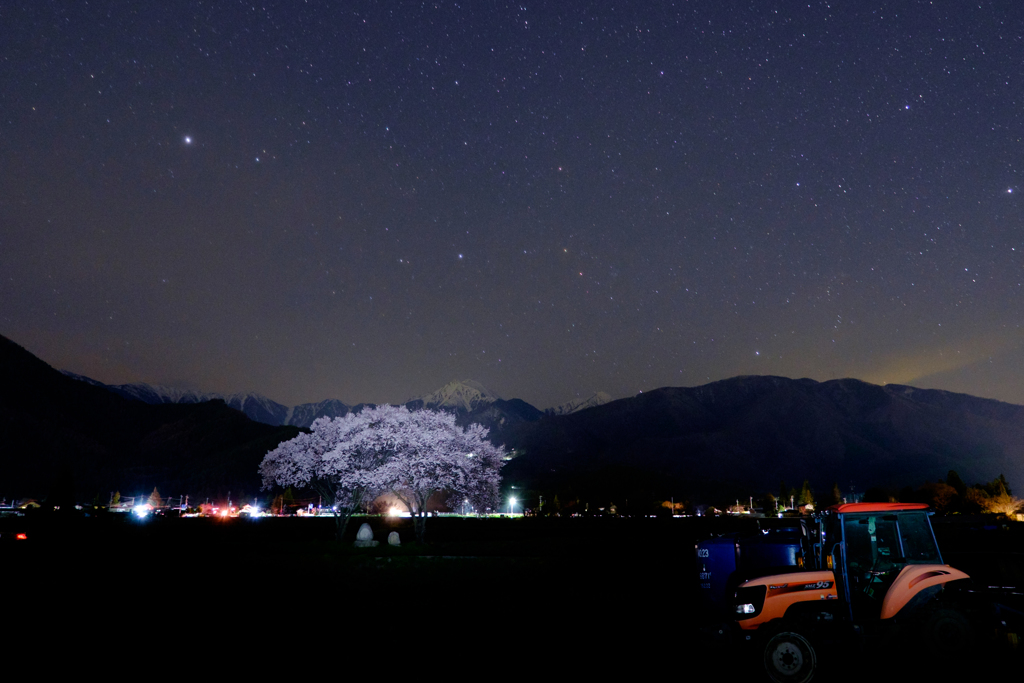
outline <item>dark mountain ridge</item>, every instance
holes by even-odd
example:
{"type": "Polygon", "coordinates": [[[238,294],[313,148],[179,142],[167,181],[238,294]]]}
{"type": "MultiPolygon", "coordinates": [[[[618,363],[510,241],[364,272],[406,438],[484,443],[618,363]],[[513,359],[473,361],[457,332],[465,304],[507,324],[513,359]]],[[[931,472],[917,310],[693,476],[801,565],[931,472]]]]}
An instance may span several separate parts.
{"type": "Polygon", "coordinates": [[[242,493],[253,495],[259,492],[258,465],[266,451],[299,432],[296,427],[275,427],[250,421],[245,415],[219,401],[191,404],[152,405],[124,398],[104,388],[63,375],[5,337],[0,338],[0,495],[10,498],[14,496],[73,496],[80,502],[118,489],[126,495],[151,492],[157,486],[163,495],[224,495],[231,489],[237,499],[242,493]]]}
{"type": "Polygon", "coordinates": [[[837,481],[842,488],[916,485],[944,477],[951,468],[968,481],[988,481],[1001,472],[1016,483],[1024,479],[1024,407],[950,392],[895,385],[879,386],[852,379],[823,381],[747,375],[692,388],[662,388],[565,416],[547,416],[516,436],[520,456],[506,466],[505,476],[532,488],[559,488],[581,479],[601,480],[600,472],[613,472],[620,479],[625,471],[660,492],[651,495],[687,494],[704,490],[745,490],[754,495],[777,490],[780,479],[797,486],[806,478],[821,490],[837,481]]]}

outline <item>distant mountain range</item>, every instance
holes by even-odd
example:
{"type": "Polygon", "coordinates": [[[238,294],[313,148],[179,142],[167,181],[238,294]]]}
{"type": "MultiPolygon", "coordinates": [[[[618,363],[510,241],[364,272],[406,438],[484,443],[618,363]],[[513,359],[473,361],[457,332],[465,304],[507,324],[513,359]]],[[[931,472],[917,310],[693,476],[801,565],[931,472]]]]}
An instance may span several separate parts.
{"type": "Polygon", "coordinates": [[[254,392],[226,394],[207,392],[200,392],[172,387],[142,383],[107,385],[90,378],[67,371],[62,372],[67,376],[106,389],[125,398],[152,405],[171,404],[195,404],[218,399],[231,407],[242,412],[254,421],[277,426],[284,425],[308,427],[319,417],[340,417],[351,411],[352,407],[338,400],[330,399],[316,403],[310,403],[289,407],[254,392]]]}
{"type": "MultiPolygon", "coordinates": [[[[627,503],[677,497],[708,501],[778,491],[780,479],[797,488],[805,478],[820,492],[837,482],[843,490],[916,485],[942,478],[953,468],[967,483],[984,482],[1004,473],[1012,486],[1024,489],[1024,406],[942,391],[895,385],[878,386],[851,379],[827,381],[748,375],[691,388],[667,387],[612,401],[601,395],[544,412],[519,399],[503,400],[472,381],[455,382],[406,404],[411,408],[444,408],[454,411],[459,422],[488,426],[490,439],[515,453],[502,472],[505,482],[528,499],[627,503]]],[[[81,498],[118,490],[126,494],[148,493],[156,485],[164,495],[223,496],[229,490],[236,499],[259,494],[258,465],[265,453],[319,417],[361,409],[335,400],[287,407],[254,394],[216,396],[141,385],[110,386],[58,372],[6,338],[0,339],[0,496],[54,495],[72,486],[81,498]]]]}
{"type": "MultiPolygon", "coordinates": [[[[319,417],[339,417],[351,412],[358,412],[366,403],[348,405],[337,399],[332,399],[289,407],[254,392],[226,394],[196,391],[146,383],[108,385],[88,377],[65,370],[64,375],[110,391],[126,398],[153,405],[168,404],[194,404],[219,399],[229,406],[242,412],[254,421],[277,426],[286,425],[307,428],[319,417]]],[[[502,399],[472,379],[452,382],[429,394],[409,400],[404,404],[410,409],[428,408],[450,410],[463,415],[483,410],[502,399]]],[[[546,414],[563,415],[608,402],[612,398],[607,394],[600,392],[584,399],[577,399],[556,407],[547,409],[546,414]]]]}

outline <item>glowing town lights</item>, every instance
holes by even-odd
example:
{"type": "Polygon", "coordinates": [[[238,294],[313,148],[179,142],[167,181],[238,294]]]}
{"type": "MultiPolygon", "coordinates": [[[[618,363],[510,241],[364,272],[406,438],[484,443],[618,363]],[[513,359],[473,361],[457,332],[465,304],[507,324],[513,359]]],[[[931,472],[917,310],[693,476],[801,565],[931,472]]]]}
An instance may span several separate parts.
{"type": "Polygon", "coordinates": [[[509,514],[512,515],[513,513],[514,507],[516,503],[516,498],[511,496],[510,501],[510,509],[509,514]]]}
{"type": "Polygon", "coordinates": [[[250,504],[246,504],[239,512],[240,515],[246,515],[252,518],[257,518],[265,515],[256,505],[250,504]]]}

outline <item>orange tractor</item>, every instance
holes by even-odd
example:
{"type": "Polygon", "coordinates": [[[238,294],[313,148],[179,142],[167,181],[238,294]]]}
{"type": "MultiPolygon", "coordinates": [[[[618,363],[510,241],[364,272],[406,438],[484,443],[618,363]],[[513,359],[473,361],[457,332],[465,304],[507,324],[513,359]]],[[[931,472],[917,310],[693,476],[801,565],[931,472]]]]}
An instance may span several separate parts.
{"type": "MultiPolygon", "coordinates": [[[[944,563],[933,532],[927,505],[891,503],[839,504],[818,515],[804,545],[806,559],[747,580],[736,586],[732,608],[734,622],[742,640],[754,643],[770,678],[775,682],[807,683],[815,676],[820,649],[832,643],[849,642],[850,636],[899,635],[914,639],[928,650],[954,656],[969,648],[974,630],[967,574],[944,563]]],[[[742,552],[740,542],[735,543],[737,556],[742,552]]],[[[702,551],[698,545],[698,563],[702,551]]]]}

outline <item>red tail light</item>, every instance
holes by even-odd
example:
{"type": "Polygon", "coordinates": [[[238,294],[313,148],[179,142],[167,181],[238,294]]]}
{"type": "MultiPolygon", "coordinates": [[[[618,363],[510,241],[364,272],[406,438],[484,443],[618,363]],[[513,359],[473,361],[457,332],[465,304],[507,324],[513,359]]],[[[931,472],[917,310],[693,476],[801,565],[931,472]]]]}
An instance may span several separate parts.
{"type": "Polygon", "coordinates": [[[25,533],[19,533],[15,536],[17,540],[27,540],[27,534],[25,533]]]}

